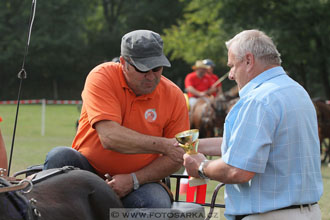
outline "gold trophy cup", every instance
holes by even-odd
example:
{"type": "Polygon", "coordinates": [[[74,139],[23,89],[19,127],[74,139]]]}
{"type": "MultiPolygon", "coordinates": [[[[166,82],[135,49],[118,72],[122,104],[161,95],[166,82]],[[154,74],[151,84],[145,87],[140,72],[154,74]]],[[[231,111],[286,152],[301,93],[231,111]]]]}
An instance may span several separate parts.
{"type": "MultiPolygon", "coordinates": [[[[179,146],[183,148],[187,154],[191,155],[196,154],[197,154],[197,150],[199,142],[198,138],[199,136],[199,130],[197,129],[190,129],[192,130],[187,130],[179,133],[175,135],[176,140],[179,142],[179,146]]],[[[192,177],[190,177],[188,181],[190,186],[194,186],[203,185],[207,183],[208,181],[208,179],[204,179],[192,177]]]]}

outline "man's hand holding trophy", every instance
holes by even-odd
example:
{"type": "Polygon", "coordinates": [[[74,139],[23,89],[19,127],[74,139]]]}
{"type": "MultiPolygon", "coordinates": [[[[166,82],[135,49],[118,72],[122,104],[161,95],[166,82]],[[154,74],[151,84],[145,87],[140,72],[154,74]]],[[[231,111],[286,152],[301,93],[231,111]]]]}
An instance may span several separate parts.
{"type": "MultiPolygon", "coordinates": [[[[183,148],[187,154],[191,155],[196,154],[197,154],[197,152],[199,141],[198,139],[199,135],[199,130],[197,129],[190,129],[192,130],[187,130],[179,133],[175,135],[175,137],[179,144],[179,146],[183,148]]],[[[190,177],[188,181],[190,186],[197,186],[207,184],[207,182],[210,180],[208,179],[204,179],[192,177],[190,177]]]]}

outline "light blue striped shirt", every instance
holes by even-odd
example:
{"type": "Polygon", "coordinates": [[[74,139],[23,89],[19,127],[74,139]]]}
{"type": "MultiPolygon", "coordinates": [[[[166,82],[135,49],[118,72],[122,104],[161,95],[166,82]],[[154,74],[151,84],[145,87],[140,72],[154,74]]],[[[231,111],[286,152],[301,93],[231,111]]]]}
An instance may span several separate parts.
{"type": "Polygon", "coordinates": [[[281,67],[275,67],[260,74],[243,87],[239,93],[240,99],[226,117],[222,147],[222,158],[225,163],[238,168],[256,173],[253,179],[243,184],[227,184],[225,192],[225,216],[229,219],[234,219],[234,215],[261,213],[297,204],[313,203],[319,201],[323,191],[320,163],[320,147],[318,135],[317,121],[315,109],[309,96],[303,87],[289,77],[281,67]]]}

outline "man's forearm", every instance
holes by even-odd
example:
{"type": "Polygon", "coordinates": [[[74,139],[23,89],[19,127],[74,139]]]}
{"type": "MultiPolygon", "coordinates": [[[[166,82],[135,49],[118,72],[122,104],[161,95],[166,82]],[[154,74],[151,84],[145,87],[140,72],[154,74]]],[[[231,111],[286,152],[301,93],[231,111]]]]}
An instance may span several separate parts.
{"type": "Polygon", "coordinates": [[[199,140],[199,143],[198,152],[204,154],[204,155],[213,156],[221,156],[221,151],[222,137],[218,137],[216,138],[203,138],[199,140]]]}
{"type": "Polygon", "coordinates": [[[159,157],[150,164],[142,169],[136,172],[135,173],[137,177],[140,184],[144,184],[150,182],[156,182],[172,174],[181,168],[182,164],[182,163],[175,162],[168,157],[166,156],[163,156],[159,157]]]}
{"type": "Polygon", "coordinates": [[[210,87],[207,91],[206,93],[209,95],[211,95],[217,91],[217,88],[215,87],[210,87]]]}
{"type": "Polygon", "coordinates": [[[7,168],[8,164],[6,151],[4,141],[2,137],[1,130],[0,132],[0,168],[3,168],[7,170],[7,168]]]}
{"type": "Polygon", "coordinates": [[[223,183],[230,184],[235,184],[244,183],[248,181],[254,177],[255,173],[237,168],[229,165],[225,163],[222,159],[218,159],[216,160],[210,161],[206,163],[203,170],[206,176],[213,180],[216,180],[223,183]]]}
{"type": "Polygon", "coordinates": [[[122,153],[129,154],[155,153],[160,154],[165,154],[170,146],[171,146],[175,143],[174,139],[172,140],[167,138],[159,137],[144,135],[133,130],[124,127],[115,122],[111,121],[101,121],[96,124],[95,127],[98,133],[101,142],[104,148],[122,153]]]}
{"type": "Polygon", "coordinates": [[[186,88],[186,91],[191,93],[196,96],[199,97],[203,96],[205,93],[199,91],[194,88],[195,87],[189,86],[191,87],[186,88]]]}
{"type": "Polygon", "coordinates": [[[8,165],[6,151],[5,151],[2,149],[0,149],[0,168],[6,169],[7,171],[7,167],[8,165]]]}

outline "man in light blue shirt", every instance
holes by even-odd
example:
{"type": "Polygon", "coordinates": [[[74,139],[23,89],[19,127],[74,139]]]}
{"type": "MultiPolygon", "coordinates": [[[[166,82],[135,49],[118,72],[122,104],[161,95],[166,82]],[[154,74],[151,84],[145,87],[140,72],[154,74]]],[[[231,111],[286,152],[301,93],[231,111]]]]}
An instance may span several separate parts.
{"type": "Polygon", "coordinates": [[[323,188],[320,164],[320,157],[317,121],[315,109],[309,96],[303,87],[289,77],[281,66],[280,55],[271,39],[261,31],[255,30],[248,30],[240,33],[226,43],[228,50],[228,65],[230,69],[229,78],[236,81],[238,86],[240,99],[227,116],[225,121],[223,138],[200,139],[199,152],[214,155],[220,154],[219,145],[221,144],[221,158],[210,162],[201,154],[191,156],[186,154],[184,164],[189,175],[197,177],[209,178],[226,183],[225,198],[226,207],[225,216],[229,219],[242,219],[246,220],[259,219],[321,219],[321,212],[317,203],[322,195],[323,188]]]}

